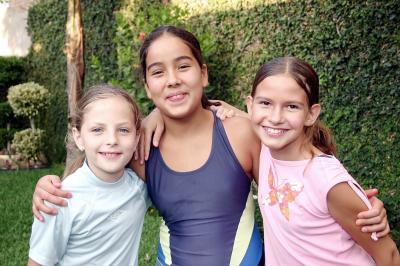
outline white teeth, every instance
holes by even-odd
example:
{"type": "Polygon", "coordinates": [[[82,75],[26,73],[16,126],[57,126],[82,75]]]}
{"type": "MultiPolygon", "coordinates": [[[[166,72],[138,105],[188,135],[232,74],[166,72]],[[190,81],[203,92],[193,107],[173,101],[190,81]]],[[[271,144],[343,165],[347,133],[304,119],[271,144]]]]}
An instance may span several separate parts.
{"type": "Polygon", "coordinates": [[[279,135],[284,133],[286,131],[284,130],[271,128],[267,128],[267,133],[274,135],[279,135]]]}
{"type": "Polygon", "coordinates": [[[102,153],[105,157],[110,158],[115,158],[119,156],[119,154],[117,153],[102,153]]]}

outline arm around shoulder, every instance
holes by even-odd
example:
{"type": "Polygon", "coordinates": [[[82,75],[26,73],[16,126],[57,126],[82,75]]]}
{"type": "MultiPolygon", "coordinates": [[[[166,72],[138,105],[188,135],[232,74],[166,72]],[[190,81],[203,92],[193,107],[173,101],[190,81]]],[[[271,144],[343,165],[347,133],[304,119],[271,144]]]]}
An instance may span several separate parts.
{"type": "Polygon", "coordinates": [[[344,182],[336,185],[328,192],[327,201],[329,211],[332,216],[363,249],[374,259],[377,265],[400,266],[400,257],[399,252],[393,240],[388,236],[381,238],[377,241],[373,240],[370,233],[363,233],[360,229],[360,227],[355,224],[355,221],[359,212],[364,211],[368,209],[364,202],[359,197],[349,184],[344,182]]]}

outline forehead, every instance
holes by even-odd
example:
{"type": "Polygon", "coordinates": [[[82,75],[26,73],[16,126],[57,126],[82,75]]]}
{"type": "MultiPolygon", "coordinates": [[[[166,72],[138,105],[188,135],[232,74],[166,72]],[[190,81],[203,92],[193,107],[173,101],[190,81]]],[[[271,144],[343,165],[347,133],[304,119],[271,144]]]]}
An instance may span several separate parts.
{"type": "Polygon", "coordinates": [[[256,96],[268,95],[272,95],[290,98],[300,97],[306,99],[307,95],[303,89],[290,75],[285,74],[276,75],[270,76],[266,78],[261,82],[257,85],[256,92],[256,96]]]}
{"type": "Polygon", "coordinates": [[[134,114],[134,110],[132,105],[123,97],[119,95],[111,95],[104,98],[102,98],[96,99],[87,105],[84,109],[84,115],[90,113],[95,113],[100,115],[105,114],[130,114],[128,113],[134,114]]]}
{"type": "Polygon", "coordinates": [[[171,60],[183,55],[189,57],[194,58],[191,50],[187,44],[180,38],[167,33],[165,33],[160,37],[153,42],[149,47],[146,59],[147,66],[151,63],[171,59],[171,60]]]}

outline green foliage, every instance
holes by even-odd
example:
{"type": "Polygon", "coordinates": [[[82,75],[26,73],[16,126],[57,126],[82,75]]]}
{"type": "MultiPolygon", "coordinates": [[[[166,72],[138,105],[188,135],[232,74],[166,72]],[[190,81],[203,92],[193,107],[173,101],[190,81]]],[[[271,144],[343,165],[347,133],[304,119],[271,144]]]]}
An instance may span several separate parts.
{"type": "Polygon", "coordinates": [[[23,82],[25,79],[25,69],[23,60],[15,57],[0,57],[0,102],[5,101],[7,96],[9,87],[23,82]]]}
{"type": "Polygon", "coordinates": [[[43,150],[44,144],[44,131],[39,129],[34,130],[32,129],[25,129],[14,134],[13,142],[11,146],[17,153],[22,155],[25,159],[29,160],[33,160],[35,161],[39,160],[39,153],[43,150]]]}
{"type": "Polygon", "coordinates": [[[8,102],[1,102],[0,105],[0,127],[6,127],[7,125],[7,123],[9,123],[13,116],[13,111],[11,107],[8,102]]]}
{"type": "Polygon", "coordinates": [[[42,86],[36,83],[32,82],[28,82],[10,87],[8,95],[8,99],[11,106],[13,110],[16,115],[23,116],[27,117],[31,119],[38,117],[40,111],[44,109],[48,102],[50,96],[48,90],[42,86]]]}
{"type": "MultiPolygon", "coordinates": [[[[33,44],[30,53],[26,59],[28,78],[46,87],[52,96],[50,104],[41,121],[41,126],[52,138],[48,140],[48,144],[45,155],[53,161],[59,162],[65,160],[65,148],[64,143],[67,127],[67,103],[66,80],[66,57],[64,53],[65,29],[67,13],[67,5],[66,1],[46,0],[41,0],[30,9],[28,20],[28,30],[33,44]]],[[[85,38],[85,87],[98,83],[107,82],[117,76],[118,71],[115,46],[113,40],[116,28],[114,21],[114,11],[119,8],[119,1],[110,1],[102,0],[94,2],[89,0],[81,0],[85,38]]]]}
{"type": "Polygon", "coordinates": [[[118,70],[119,68],[118,78],[111,82],[118,85],[131,92],[134,98],[139,104],[143,113],[148,113],[153,106],[152,102],[148,100],[143,84],[139,63],[139,50],[144,36],[148,34],[155,28],[161,25],[174,25],[183,26],[182,20],[188,14],[182,9],[175,6],[162,4],[162,1],[153,0],[149,1],[133,0],[126,3],[116,15],[117,31],[114,41],[117,47],[118,70]]]}
{"type": "Polygon", "coordinates": [[[11,142],[14,136],[14,135],[17,131],[17,129],[9,129],[9,130],[5,128],[0,128],[0,150],[5,149],[7,148],[7,144],[9,141],[11,142]]]}
{"type": "MultiPolygon", "coordinates": [[[[164,4],[155,0],[150,1],[126,0],[120,8],[112,1],[99,1],[92,5],[83,0],[85,29],[91,29],[86,37],[87,44],[86,59],[88,70],[86,80],[96,81],[100,79],[118,84],[132,92],[145,113],[152,106],[146,99],[139,74],[138,49],[141,43],[139,37],[141,32],[148,34],[155,27],[161,24],[173,24],[187,28],[199,38],[208,64],[210,85],[207,91],[209,97],[224,100],[243,108],[245,96],[249,93],[253,77],[261,64],[277,56],[293,55],[308,61],[319,73],[321,85],[321,102],[323,106],[323,119],[333,131],[338,144],[339,157],[350,172],[365,187],[375,186],[380,189],[379,198],[383,200],[388,212],[394,238],[400,244],[400,197],[396,197],[400,190],[400,154],[397,150],[400,145],[400,110],[399,106],[400,92],[398,88],[400,73],[400,17],[398,13],[400,2],[392,0],[340,1],[305,0],[295,1],[215,1],[170,1],[183,4],[164,4]],[[90,22],[100,17],[108,19],[97,20],[95,24],[90,22]]],[[[30,11],[29,25],[35,47],[43,47],[39,52],[32,52],[28,61],[36,81],[44,85],[54,96],[53,109],[49,111],[46,129],[54,137],[49,154],[62,154],[63,148],[62,142],[66,127],[65,59],[62,52],[64,36],[65,14],[65,3],[58,1],[43,0],[30,11]]]]}

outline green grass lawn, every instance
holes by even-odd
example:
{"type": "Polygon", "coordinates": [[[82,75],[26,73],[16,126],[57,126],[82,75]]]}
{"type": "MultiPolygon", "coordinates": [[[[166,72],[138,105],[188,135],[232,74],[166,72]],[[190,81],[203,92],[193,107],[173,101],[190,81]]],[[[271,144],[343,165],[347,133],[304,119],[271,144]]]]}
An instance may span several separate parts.
{"type": "MultiPolygon", "coordinates": [[[[5,171],[0,171],[0,266],[22,265],[26,265],[28,257],[29,240],[31,231],[32,220],[31,203],[32,193],[38,179],[42,176],[48,174],[61,174],[64,169],[60,166],[56,166],[51,168],[37,170],[5,171]]],[[[154,209],[150,209],[146,215],[140,248],[139,259],[139,265],[152,266],[155,264],[156,252],[158,236],[158,229],[160,220],[157,213],[154,209]]]]}

